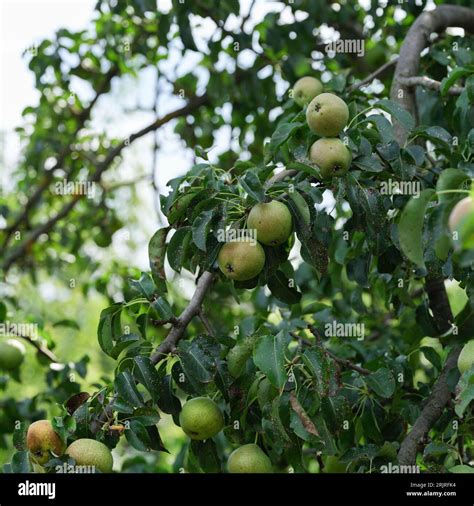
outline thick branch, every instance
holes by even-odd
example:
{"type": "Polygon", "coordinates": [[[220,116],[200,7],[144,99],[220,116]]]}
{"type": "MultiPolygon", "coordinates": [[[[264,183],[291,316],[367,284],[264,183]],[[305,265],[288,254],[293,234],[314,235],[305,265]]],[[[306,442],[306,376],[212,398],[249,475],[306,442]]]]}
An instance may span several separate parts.
{"type": "MultiPolygon", "coordinates": [[[[418,75],[421,51],[427,46],[431,33],[439,33],[450,27],[460,27],[470,32],[474,32],[474,11],[469,8],[446,4],[438,7],[434,10],[422,13],[410,28],[401,48],[399,58],[395,72],[391,92],[392,99],[398,101],[400,105],[416,116],[416,110],[415,93],[412,87],[402,83],[401,78],[414,76],[418,75]]],[[[396,136],[402,144],[408,134],[398,122],[395,127],[396,136]]]]}
{"type": "MultiPolygon", "coordinates": [[[[153,131],[159,128],[173,119],[189,114],[207,102],[208,99],[206,93],[204,95],[191,99],[188,104],[179,109],[169,113],[127,138],[111,149],[103,161],[99,163],[93,175],[88,182],[98,182],[103,174],[110,166],[115,158],[119,156],[124,148],[128,146],[136,140],[153,131]]],[[[41,235],[49,232],[57,222],[69,214],[70,211],[74,208],[82,196],[76,194],[59,212],[44,223],[32,230],[24,241],[7,256],[3,266],[4,271],[7,272],[13,264],[25,255],[29,248],[41,235]]]]}
{"type": "MultiPolygon", "coordinates": [[[[411,87],[421,86],[437,91],[439,91],[441,87],[441,82],[437,81],[426,76],[416,76],[412,77],[399,77],[399,82],[404,85],[411,87]]],[[[464,87],[453,86],[448,90],[448,94],[453,95],[460,95],[464,91],[464,87]]]]}
{"type": "MultiPolygon", "coordinates": [[[[474,11],[467,8],[450,5],[441,5],[434,10],[421,14],[409,30],[401,48],[391,91],[391,98],[412,114],[417,120],[417,114],[414,88],[405,83],[404,78],[418,75],[421,53],[428,43],[430,35],[434,32],[439,33],[451,26],[458,26],[472,32],[474,31],[474,11]]],[[[434,385],[431,393],[420,415],[401,445],[398,457],[400,464],[407,465],[415,465],[419,443],[441,415],[451,395],[447,383],[447,377],[451,370],[455,368],[459,354],[459,349],[455,348],[450,354],[442,371],[434,385]]],[[[425,288],[428,295],[431,310],[440,335],[450,329],[453,318],[443,280],[440,276],[430,274],[426,280],[425,288]]],[[[407,133],[398,122],[395,126],[395,136],[401,145],[406,139],[407,133]]]]}
{"type": "Polygon", "coordinates": [[[456,366],[460,351],[458,347],[451,351],[444,368],[438,379],[434,385],[433,390],[426,403],[420,415],[413,426],[410,432],[405,438],[401,445],[398,455],[398,460],[401,465],[411,465],[415,464],[419,443],[434,424],[441,416],[445,407],[451,396],[447,381],[447,377],[450,371],[456,366]]]}
{"type": "Polygon", "coordinates": [[[214,277],[212,273],[207,271],[202,274],[197,283],[196,289],[193,296],[188,305],[177,319],[169,333],[163,342],[158,347],[151,358],[152,362],[155,364],[167,354],[174,351],[178,342],[181,338],[190,322],[193,318],[201,313],[201,307],[205,296],[213,281],[214,277]]]}

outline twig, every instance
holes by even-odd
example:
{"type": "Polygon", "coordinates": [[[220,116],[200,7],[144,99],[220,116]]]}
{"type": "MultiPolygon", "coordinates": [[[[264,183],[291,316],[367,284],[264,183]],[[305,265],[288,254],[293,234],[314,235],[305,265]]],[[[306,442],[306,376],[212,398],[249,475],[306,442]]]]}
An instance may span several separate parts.
{"type": "Polygon", "coordinates": [[[274,175],[265,183],[265,187],[268,188],[270,187],[277,182],[279,182],[283,180],[288,177],[292,177],[298,174],[298,170],[294,169],[286,169],[274,175]]]}
{"type": "Polygon", "coordinates": [[[54,363],[59,363],[58,359],[53,352],[48,349],[44,347],[35,339],[29,336],[12,332],[15,336],[22,339],[26,341],[34,347],[38,352],[40,354],[47,358],[50,361],[54,363]]]}
{"type": "Polygon", "coordinates": [[[350,93],[370,83],[377,77],[391,67],[397,63],[399,56],[385,63],[365,78],[358,82],[353,84],[346,90],[350,93]]]}
{"type": "Polygon", "coordinates": [[[207,317],[207,316],[201,308],[201,309],[198,314],[199,317],[201,321],[206,329],[207,332],[209,336],[215,337],[216,335],[215,331],[211,323],[207,317]]]}
{"type": "MultiPolygon", "coordinates": [[[[404,85],[410,87],[422,86],[436,91],[439,91],[441,87],[441,82],[437,81],[426,76],[415,76],[411,77],[400,77],[399,82],[404,85]]],[[[448,90],[448,94],[453,95],[460,95],[464,91],[464,87],[453,86],[448,90]]]]}
{"type": "Polygon", "coordinates": [[[214,279],[214,276],[211,272],[207,271],[202,274],[197,283],[196,289],[188,305],[178,318],[166,338],[158,347],[151,357],[152,362],[155,364],[167,354],[174,351],[178,342],[183,335],[188,325],[195,315],[199,315],[204,298],[214,279]]]}
{"type": "Polygon", "coordinates": [[[293,390],[290,394],[290,403],[293,410],[297,415],[306,431],[311,434],[318,437],[320,436],[318,431],[316,427],[304,409],[299,402],[293,390]]]}

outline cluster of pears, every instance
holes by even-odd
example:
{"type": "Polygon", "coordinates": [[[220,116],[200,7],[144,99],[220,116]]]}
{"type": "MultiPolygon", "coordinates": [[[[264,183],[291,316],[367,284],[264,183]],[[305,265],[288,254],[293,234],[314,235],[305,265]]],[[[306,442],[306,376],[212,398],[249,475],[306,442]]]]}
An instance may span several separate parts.
{"type": "Polygon", "coordinates": [[[84,438],[76,440],[66,448],[64,443],[54,429],[49,420],[40,420],[31,424],[28,429],[26,440],[27,447],[34,462],[40,465],[44,465],[54,456],[60,456],[65,454],[71,457],[75,460],[77,466],[91,466],[103,473],[108,473],[112,472],[113,464],[113,457],[108,447],[101,442],[91,439],[84,438]]]}
{"type": "MultiPolygon", "coordinates": [[[[197,397],[191,399],[184,404],[181,411],[179,419],[181,427],[186,434],[193,440],[205,440],[211,438],[219,433],[224,427],[225,422],[223,413],[215,401],[206,397],[197,397]]],[[[230,473],[272,473],[272,465],[270,459],[261,449],[257,444],[246,444],[233,451],[230,455],[227,464],[227,468],[230,473]]]]}
{"type": "Polygon", "coordinates": [[[25,349],[23,345],[18,340],[14,339],[8,339],[10,340],[0,342],[0,370],[8,371],[12,371],[18,368],[23,362],[25,353],[25,349]]]}
{"type": "Polygon", "coordinates": [[[277,246],[286,242],[292,233],[292,219],[291,214],[286,205],[276,199],[269,202],[259,203],[252,208],[247,219],[247,229],[255,231],[257,240],[252,240],[248,237],[225,243],[220,250],[218,257],[218,264],[220,269],[226,277],[238,281],[246,281],[256,277],[263,269],[265,262],[265,253],[261,244],[268,246],[277,246]]]}
{"type": "Polygon", "coordinates": [[[352,159],[351,152],[343,142],[337,137],[343,130],[347,124],[349,117],[349,110],[346,103],[337,95],[330,93],[323,93],[323,87],[320,81],[314,77],[306,76],[296,82],[293,89],[293,97],[296,103],[301,106],[307,105],[306,114],[307,123],[311,130],[322,137],[312,144],[309,155],[310,160],[318,166],[323,178],[329,178],[346,174],[349,169],[352,159]]]}

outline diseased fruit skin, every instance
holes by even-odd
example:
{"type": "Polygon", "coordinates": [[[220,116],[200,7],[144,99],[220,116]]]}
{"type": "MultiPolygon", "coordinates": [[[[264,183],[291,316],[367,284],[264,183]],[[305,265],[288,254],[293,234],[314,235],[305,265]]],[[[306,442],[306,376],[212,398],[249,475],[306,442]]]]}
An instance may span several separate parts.
{"type": "Polygon", "coordinates": [[[454,207],[451,212],[449,218],[449,227],[452,233],[458,231],[458,228],[464,218],[471,213],[474,213],[474,200],[470,197],[466,197],[458,202],[454,207]]]}
{"type": "Polygon", "coordinates": [[[267,203],[259,203],[252,208],[247,219],[247,228],[256,230],[256,239],[263,244],[270,246],[276,246],[282,244],[287,241],[292,231],[292,219],[291,214],[286,205],[278,201],[274,200],[267,203]]]}
{"type": "Polygon", "coordinates": [[[56,455],[59,456],[63,454],[65,446],[59,436],[54,430],[50,420],[39,420],[30,425],[27,432],[26,442],[28,450],[33,456],[36,462],[43,465],[49,461],[51,457],[50,452],[52,452],[56,455]]]}
{"type": "Polygon", "coordinates": [[[349,110],[346,103],[336,95],[329,93],[322,93],[314,98],[309,104],[306,113],[307,122],[311,130],[320,136],[331,137],[337,136],[343,130],[347,123],[349,118],[349,110]]]}
{"type": "Polygon", "coordinates": [[[247,444],[238,448],[232,452],[228,459],[227,466],[229,473],[272,473],[273,471],[271,462],[268,456],[262,451],[260,447],[255,444],[247,444]]]}
{"type": "Polygon", "coordinates": [[[265,262],[265,253],[261,245],[256,241],[253,243],[247,240],[229,242],[224,244],[221,249],[218,256],[218,264],[220,269],[226,277],[238,281],[244,281],[249,280],[257,276],[263,269],[265,262]]]}
{"type": "Polygon", "coordinates": [[[224,417],[218,405],[212,399],[205,397],[199,397],[188,400],[184,405],[179,416],[180,426],[186,434],[193,440],[205,440],[211,438],[221,431],[224,426],[224,417]]]}
{"type": "Polygon", "coordinates": [[[112,472],[113,464],[113,458],[111,452],[107,446],[100,442],[92,439],[83,438],[75,441],[67,448],[66,453],[76,461],[76,466],[91,466],[103,473],[108,473],[112,472]]]}
{"type": "Polygon", "coordinates": [[[329,178],[335,176],[342,176],[347,173],[352,161],[352,156],[350,151],[344,143],[338,138],[326,138],[318,140],[311,145],[309,159],[319,167],[321,174],[323,178],[329,178]]]}
{"type": "Polygon", "coordinates": [[[322,83],[317,79],[308,75],[297,80],[293,88],[293,99],[298,105],[302,107],[306,104],[310,102],[313,98],[322,93],[323,89],[322,83]]]}
{"type": "Polygon", "coordinates": [[[229,373],[232,377],[237,378],[241,375],[244,369],[246,363],[252,354],[253,350],[256,340],[256,336],[246,336],[242,341],[238,343],[228,352],[227,357],[227,364],[229,373]]]}
{"type": "Polygon", "coordinates": [[[462,375],[474,365],[474,339],[465,344],[458,358],[458,368],[462,375]]]}
{"type": "Polygon", "coordinates": [[[24,348],[22,344],[18,341],[14,339],[10,339],[4,342],[0,342],[0,369],[7,371],[13,370],[20,366],[23,361],[24,357],[24,348]]]}

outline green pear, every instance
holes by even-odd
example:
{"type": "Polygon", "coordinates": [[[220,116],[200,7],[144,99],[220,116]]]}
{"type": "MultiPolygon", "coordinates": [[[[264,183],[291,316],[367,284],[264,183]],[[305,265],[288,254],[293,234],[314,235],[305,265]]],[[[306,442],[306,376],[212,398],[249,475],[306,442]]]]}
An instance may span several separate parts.
{"type": "Polygon", "coordinates": [[[298,105],[302,107],[310,102],[313,98],[322,93],[323,89],[322,83],[317,79],[308,75],[297,80],[293,88],[293,99],[298,105]]]}
{"type": "Polygon", "coordinates": [[[292,231],[292,216],[286,205],[276,200],[273,200],[267,203],[259,203],[252,208],[247,219],[247,228],[255,230],[257,240],[263,244],[270,246],[274,246],[282,244],[287,241],[292,231]]]}
{"type": "Polygon", "coordinates": [[[232,452],[228,459],[227,466],[229,473],[272,473],[273,471],[271,462],[268,456],[262,451],[260,447],[255,444],[247,444],[238,448],[232,452]]]}
{"type": "Polygon", "coordinates": [[[25,349],[23,345],[18,340],[10,339],[4,342],[0,342],[0,368],[6,371],[10,371],[15,369],[20,366],[24,359],[25,349]]]}
{"type": "Polygon", "coordinates": [[[329,137],[333,137],[339,135],[347,124],[349,117],[349,110],[346,103],[342,99],[335,95],[330,93],[322,93],[314,98],[309,104],[306,113],[307,122],[311,130],[320,136],[329,137]]]}
{"type": "Polygon", "coordinates": [[[245,281],[256,277],[263,269],[265,262],[265,253],[262,247],[257,241],[253,242],[246,240],[239,240],[226,243],[221,248],[217,259],[219,267],[226,277],[239,281],[245,281]]]}
{"type": "Polygon", "coordinates": [[[113,464],[113,458],[110,449],[104,444],[93,439],[82,438],[84,439],[79,439],[70,444],[65,453],[76,461],[76,466],[88,466],[93,467],[103,473],[108,473],[112,472],[113,464]]]}
{"type": "Polygon", "coordinates": [[[322,177],[326,179],[335,176],[341,176],[347,173],[351,164],[352,158],[351,152],[343,142],[337,138],[326,138],[318,140],[311,145],[309,159],[319,167],[322,177]]]}
{"type": "Polygon", "coordinates": [[[246,363],[252,354],[255,343],[257,336],[246,336],[243,340],[239,342],[228,352],[227,357],[227,362],[228,370],[231,376],[238,378],[242,373],[244,369],[246,363]]]}
{"type": "Polygon", "coordinates": [[[466,197],[458,202],[454,207],[451,212],[449,218],[448,224],[450,229],[452,233],[459,231],[459,225],[461,224],[465,217],[474,212],[474,199],[471,197],[466,197]]]}
{"type": "Polygon", "coordinates": [[[184,432],[193,440],[205,440],[214,436],[222,430],[224,426],[224,417],[218,405],[212,399],[205,397],[199,397],[188,400],[184,405],[179,416],[180,424],[184,432]]]}
{"type": "Polygon", "coordinates": [[[459,356],[458,361],[458,368],[462,375],[471,368],[474,363],[474,340],[471,340],[465,344],[459,356]]]}
{"type": "Polygon", "coordinates": [[[57,456],[63,455],[64,449],[64,445],[59,435],[55,432],[51,423],[49,420],[39,420],[30,425],[27,432],[26,443],[29,451],[37,463],[43,465],[49,461],[52,453],[57,456]]]}
{"type": "Polygon", "coordinates": [[[345,473],[346,471],[346,464],[340,462],[338,457],[336,456],[328,455],[325,460],[323,469],[323,473],[345,473]]]}

